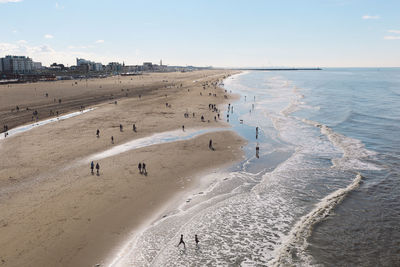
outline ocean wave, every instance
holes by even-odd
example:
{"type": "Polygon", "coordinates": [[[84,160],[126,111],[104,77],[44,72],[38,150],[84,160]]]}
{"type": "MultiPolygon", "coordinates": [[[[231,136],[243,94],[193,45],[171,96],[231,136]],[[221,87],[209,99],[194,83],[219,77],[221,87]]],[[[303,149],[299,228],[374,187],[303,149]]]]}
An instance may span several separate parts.
{"type": "Polygon", "coordinates": [[[328,138],[336,147],[340,148],[343,152],[342,158],[337,158],[332,160],[332,162],[335,167],[347,169],[352,170],[381,170],[381,168],[375,164],[371,163],[363,162],[362,160],[372,156],[374,156],[378,154],[374,151],[366,149],[364,144],[360,140],[348,137],[344,135],[338,133],[329,127],[325,125],[311,120],[305,119],[301,119],[304,123],[320,128],[321,133],[328,137],[328,138]]]}
{"type": "Polygon", "coordinates": [[[311,212],[301,218],[292,229],[273,259],[267,264],[270,266],[294,266],[298,260],[307,265],[314,265],[312,256],[306,252],[308,245],[307,239],[311,236],[314,225],[330,215],[332,210],[345,198],[347,194],[357,188],[360,184],[363,178],[361,174],[357,173],[355,179],[345,188],[337,190],[321,200],[311,212]],[[294,260],[294,256],[299,259],[294,260]]]}

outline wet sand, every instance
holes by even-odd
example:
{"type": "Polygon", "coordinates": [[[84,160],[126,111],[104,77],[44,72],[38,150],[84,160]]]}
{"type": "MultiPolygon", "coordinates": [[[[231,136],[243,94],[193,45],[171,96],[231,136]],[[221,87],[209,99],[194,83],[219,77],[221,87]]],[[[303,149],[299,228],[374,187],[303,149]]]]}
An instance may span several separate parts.
{"type": "MultiPolygon", "coordinates": [[[[109,252],[134,229],[156,214],[168,201],[196,185],[195,175],[229,164],[241,158],[243,140],[230,130],[210,132],[188,140],[148,146],[98,160],[101,168],[99,176],[90,174],[89,165],[74,164],[90,156],[126,142],[156,133],[180,129],[185,124],[185,129],[219,127],[228,127],[222,120],[214,122],[215,113],[208,109],[208,103],[222,104],[232,98],[225,99],[223,89],[206,86],[205,91],[202,85],[204,81],[215,81],[227,75],[227,71],[199,71],[190,73],[152,74],[142,78],[132,77],[112,78],[89,81],[88,89],[69,91],[62,87],[68,83],[71,88],[72,81],[45,83],[36,97],[32,97],[34,90],[38,91],[40,83],[0,88],[1,97],[1,123],[9,122],[10,116],[16,119],[15,126],[27,121],[24,114],[19,118],[14,111],[6,111],[15,105],[39,106],[44,101],[43,111],[51,107],[42,98],[46,90],[52,99],[52,92],[60,92],[62,99],[68,99],[76,107],[80,92],[84,99],[94,99],[96,95],[130,89],[127,98],[124,94],[115,105],[114,100],[96,105],[97,109],[72,118],[38,127],[24,133],[17,134],[0,141],[0,266],[92,266],[103,261],[109,252]],[[148,175],[141,175],[137,169],[138,162],[146,162],[148,175]],[[130,78],[143,79],[146,89],[137,84],[129,86],[130,78]],[[213,140],[214,152],[207,147],[209,139],[213,140]],[[100,137],[96,138],[96,129],[100,129],[100,137]],[[137,132],[132,131],[133,122],[137,127],[137,132]],[[207,122],[200,122],[201,114],[207,122]],[[189,118],[183,117],[185,112],[190,114],[189,118]],[[116,86],[125,83],[124,89],[116,86]],[[118,128],[121,123],[124,127],[122,131],[118,128]],[[114,146],[110,143],[114,135],[114,146]],[[208,96],[209,92],[218,96],[208,96]],[[166,107],[167,101],[172,107],[166,107]]],[[[88,107],[94,102],[86,101],[84,105],[88,107]]]]}

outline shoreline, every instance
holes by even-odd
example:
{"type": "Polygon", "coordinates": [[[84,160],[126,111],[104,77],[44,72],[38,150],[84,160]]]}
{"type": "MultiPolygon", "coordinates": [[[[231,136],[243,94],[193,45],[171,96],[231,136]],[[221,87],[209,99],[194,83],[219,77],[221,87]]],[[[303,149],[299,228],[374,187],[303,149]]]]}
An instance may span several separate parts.
{"type": "Polygon", "coordinates": [[[197,125],[201,128],[228,125],[218,122],[200,122],[198,115],[191,119],[183,118],[183,113],[189,108],[197,114],[203,113],[208,120],[213,114],[206,106],[211,101],[221,104],[225,101],[222,88],[215,88],[219,97],[207,96],[199,96],[198,92],[209,92],[214,89],[209,86],[202,88],[205,79],[211,81],[222,78],[225,73],[221,72],[196,72],[183,79],[184,88],[163,88],[141,99],[127,98],[118,101],[118,105],[104,105],[91,112],[65,120],[58,124],[51,124],[38,127],[28,133],[21,133],[1,143],[7,158],[0,156],[0,188],[16,187],[25,181],[33,181],[31,188],[2,195],[7,197],[0,207],[1,214],[0,247],[4,248],[0,254],[0,260],[4,260],[4,266],[28,265],[32,266],[55,265],[61,266],[92,265],[109,253],[124,237],[159,210],[167,200],[186,192],[187,188],[196,184],[195,179],[196,174],[223,166],[239,159],[243,153],[240,149],[244,141],[227,128],[228,131],[206,133],[191,139],[140,148],[100,160],[102,168],[99,176],[92,177],[86,168],[78,167],[67,169],[63,168],[75,158],[100,152],[110,146],[109,141],[102,141],[104,136],[116,136],[116,146],[127,141],[147,136],[158,130],[166,131],[180,128],[183,122],[188,129],[197,125]],[[138,125],[138,133],[129,132],[129,128],[121,133],[112,128],[117,128],[116,119],[126,125],[130,120],[138,125]],[[138,174],[136,165],[139,160],[147,162],[150,174],[146,177],[138,174]],[[216,151],[210,152],[206,144],[211,137],[215,143],[216,151]],[[102,128],[101,136],[97,141],[93,134],[96,127],[102,128]],[[165,98],[172,104],[172,108],[163,107],[165,98]],[[48,177],[38,183],[31,179],[35,177],[48,177]],[[143,114],[141,119],[131,119],[132,114],[143,114]],[[36,158],[29,157],[30,153],[36,153],[36,158]],[[168,90],[168,98],[163,95],[168,90]],[[173,156],[168,151],[174,151],[173,156]]]}
{"type": "MultiPolygon", "coordinates": [[[[244,140],[244,142],[241,147],[241,157],[233,161],[222,164],[214,168],[206,169],[192,174],[187,178],[193,180],[193,183],[184,191],[177,193],[163,205],[139,226],[132,230],[128,237],[112,250],[100,264],[102,266],[124,266],[127,264],[125,256],[130,254],[137,244],[140,237],[148,230],[160,223],[165,219],[177,215],[181,212],[185,212],[186,211],[181,209],[191,202],[192,198],[195,199],[200,196],[204,196],[204,192],[208,190],[212,184],[217,184],[221,182],[216,179],[215,175],[220,176],[225,173],[236,164],[242,161],[245,157],[244,147],[247,143],[247,140],[242,138],[232,127],[232,125],[228,124],[231,131],[244,140]]],[[[240,95],[234,93],[230,93],[231,97],[229,102],[234,103],[240,99],[240,95]]],[[[226,115],[226,110],[222,108],[221,113],[224,119],[226,115]]],[[[218,108],[226,106],[228,101],[219,104],[218,108]]],[[[233,75],[235,76],[247,73],[242,71],[233,75]]],[[[202,205],[202,201],[197,203],[193,206],[202,205]]],[[[220,89],[227,91],[222,85],[220,89]]],[[[194,208],[192,206],[187,209],[194,208]]],[[[224,79],[221,83],[223,84],[224,79]]]]}

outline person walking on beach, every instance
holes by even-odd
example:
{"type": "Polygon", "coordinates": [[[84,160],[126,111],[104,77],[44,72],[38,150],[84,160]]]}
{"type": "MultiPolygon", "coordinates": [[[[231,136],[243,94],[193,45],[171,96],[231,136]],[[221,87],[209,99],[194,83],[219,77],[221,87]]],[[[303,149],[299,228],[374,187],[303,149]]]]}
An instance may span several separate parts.
{"type": "Polygon", "coordinates": [[[114,144],[114,138],[115,137],[111,136],[111,143],[114,144]]]}
{"type": "Polygon", "coordinates": [[[139,162],[138,167],[140,174],[142,174],[142,164],[140,163],[139,162]]]}
{"type": "Polygon", "coordinates": [[[94,174],[94,163],[92,160],[91,165],[90,169],[91,167],[91,173],[94,174]]]}
{"type": "Polygon", "coordinates": [[[99,138],[100,133],[99,129],[97,129],[96,134],[97,138],[99,138]]]}
{"type": "Polygon", "coordinates": [[[97,174],[99,177],[99,172],[100,166],[98,162],[96,165],[97,174]]]}
{"type": "Polygon", "coordinates": [[[142,173],[145,175],[147,175],[146,164],[144,163],[142,163],[142,173]]]}
{"type": "Polygon", "coordinates": [[[259,145],[257,142],[256,149],[256,157],[259,158],[259,153],[260,147],[259,149],[259,145]]]}
{"type": "Polygon", "coordinates": [[[185,131],[184,126],[183,124],[182,126],[182,130],[185,131]]]}
{"type": "Polygon", "coordinates": [[[120,128],[120,132],[124,131],[123,130],[123,127],[121,123],[119,127],[120,128]]]}
{"type": "Polygon", "coordinates": [[[185,250],[186,248],[186,246],[184,241],[183,240],[183,234],[181,234],[180,240],[178,246],[179,247],[182,243],[184,247],[185,250]]]}
{"type": "Polygon", "coordinates": [[[212,139],[210,139],[209,142],[209,149],[213,150],[212,139]]]}
{"type": "Polygon", "coordinates": [[[133,131],[136,132],[136,126],[137,125],[133,124],[133,131]]]}
{"type": "Polygon", "coordinates": [[[198,242],[199,244],[199,240],[197,234],[195,234],[195,239],[196,247],[198,248],[199,247],[198,242]]]}

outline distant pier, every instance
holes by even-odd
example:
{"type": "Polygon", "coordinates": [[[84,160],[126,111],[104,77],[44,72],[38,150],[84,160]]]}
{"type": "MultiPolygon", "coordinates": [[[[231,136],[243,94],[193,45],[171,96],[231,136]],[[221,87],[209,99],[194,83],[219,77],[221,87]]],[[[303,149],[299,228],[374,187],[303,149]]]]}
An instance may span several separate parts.
{"type": "Polygon", "coordinates": [[[322,68],[239,68],[234,70],[252,71],[298,71],[305,70],[307,71],[322,70],[322,68]]]}

